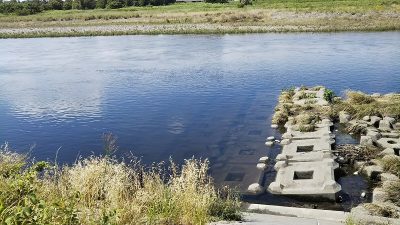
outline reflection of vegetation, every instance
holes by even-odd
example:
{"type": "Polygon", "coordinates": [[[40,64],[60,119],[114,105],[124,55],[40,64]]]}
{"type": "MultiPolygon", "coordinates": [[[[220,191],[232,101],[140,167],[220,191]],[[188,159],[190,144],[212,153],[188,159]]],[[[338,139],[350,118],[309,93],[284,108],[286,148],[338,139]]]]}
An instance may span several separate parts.
{"type": "Polygon", "coordinates": [[[240,219],[238,197],[229,190],[225,189],[218,191],[214,186],[207,172],[208,168],[208,161],[201,161],[193,159],[187,160],[180,170],[172,161],[169,170],[164,170],[162,163],[146,170],[138,161],[133,159],[129,162],[120,162],[110,157],[91,157],[80,160],[73,165],[59,168],[46,162],[38,162],[30,165],[25,156],[11,152],[5,147],[0,150],[0,220],[8,224],[204,224],[214,220],[225,220],[240,219]]]}
{"type": "Polygon", "coordinates": [[[381,116],[379,117],[390,116],[400,120],[400,94],[395,94],[387,96],[376,97],[372,97],[361,92],[349,91],[347,93],[347,99],[334,105],[334,109],[338,112],[343,110],[350,114],[355,118],[361,118],[365,116],[381,116]]]}

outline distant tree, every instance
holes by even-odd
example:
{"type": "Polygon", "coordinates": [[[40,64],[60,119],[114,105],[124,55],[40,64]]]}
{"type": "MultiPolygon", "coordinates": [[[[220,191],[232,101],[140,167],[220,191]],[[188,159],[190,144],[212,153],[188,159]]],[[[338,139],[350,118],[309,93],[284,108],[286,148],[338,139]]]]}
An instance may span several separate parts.
{"type": "Polygon", "coordinates": [[[71,10],[72,8],[72,0],[65,0],[63,4],[63,9],[66,10],[71,10]]]}
{"type": "Polygon", "coordinates": [[[106,8],[107,4],[107,0],[96,0],[96,8],[102,8],[102,9],[106,8]]]}
{"type": "Polygon", "coordinates": [[[55,10],[62,10],[63,8],[63,0],[49,0],[48,5],[49,3],[49,8],[55,10]]]}
{"type": "Polygon", "coordinates": [[[126,6],[125,3],[125,1],[123,0],[110,0],[108,1],[107,2],[107,8],[114,9],[118,8],[122,8],[122,7],[126,6]]]}
{"type": "Polygon", "coordinates": [[[74,9],[82,9],[81,1],[79,0],[72,0],[71,8],[74,9]]]}
{"type": "Polygon", "coordinates": [[[81,3],[82,9],[92,9],[96,8],[96,0],[81,0],[81,3]]]}

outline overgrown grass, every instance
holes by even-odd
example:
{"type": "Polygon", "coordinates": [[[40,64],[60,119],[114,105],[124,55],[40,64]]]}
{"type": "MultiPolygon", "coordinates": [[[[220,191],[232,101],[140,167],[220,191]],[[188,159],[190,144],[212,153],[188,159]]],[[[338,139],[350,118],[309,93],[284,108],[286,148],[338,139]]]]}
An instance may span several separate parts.
{"type": "Polygon", "coordinates": [[[80,160],[71,166],[59,166],[44,162],[30,163],[26,156],[14,153],[4,146],[0,151],[0,222],[6,224],[170,224],[203,224],[217,220],[238,220],[242,218],[239,212],[240,203],[237,195],[228,189],[217,190],[208,174],[208,160],[187,159],[181,169],[171,161],[167,170],[161,163],[146,169],[138,160],[134,159],[124,162],[120,162],[110,156],[100,157],[94,156],[80,160]]]}
{"type": "Polygon", "coordinates": [[[362,93],[363,92],[348,91],[346,95],[346,100],[335,104],[334,109],[338,112],[343,110],[351,114],[353,118],[361,118],[365,116],[378,116],[382,117],[387,116],[393,117],[400,120],[400,94],[394,94],[389,96],[375,97],[362,93]]]}
{"type": "Polygon", "coordinates": [[[50,11],[28,16],[0,15],[0,28],[51,28],[97,26],[105,26],[104,30],[96,31],[75,32],[71,30],[61,30],[55,29],[51,31],[45,30],[34,31],[28,30],[0,33],[1,38],[17,37],[70,36],[110,35],[133,34],[194,34],[198,33],[205,34],[242,33],[275,32],[324,32],[347,31],[384,31],[400,29],[400,22],[397,16],[400,12],[400,0],[345,0],[341,1],[321,0],[275,0],[271,1],[263,0],[255,0],[252,5],[239,8],[236,1],[225,4],[197,3],[173,4],[165,6],[131,7],[119,9],[108,9],[55,11],[50,11]],[[160,25],[173,24],[179,25],[196,24],[208,25],[198,30],[192,30],[187,27],[182,27],[172,30],[164,30],[162,26],[153,31],[141,30],[113,30],[113,27],[106,27],[113,25],[142,25],[147,26],[156,24],[160,25]]]}
{"type": "Polygon", "coordinates": [[[399,218],[399,214],[400,214],[396,209],[387,205],[381,204],[370,203],[366,203],[362,205],[364,206],[364,208],[368,210],[371,214],[371,215],[378,216],[393,218],[399,218]]]}

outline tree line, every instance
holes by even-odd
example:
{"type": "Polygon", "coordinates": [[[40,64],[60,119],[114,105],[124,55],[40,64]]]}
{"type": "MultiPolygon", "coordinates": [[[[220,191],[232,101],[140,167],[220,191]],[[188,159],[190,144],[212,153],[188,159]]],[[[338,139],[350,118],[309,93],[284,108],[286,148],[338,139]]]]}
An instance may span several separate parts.
{"type": "Polygon", "coordinates": [[[100,9],[106,9],[104,8],[112,9],[132,6],[161,5],[165,5],[170,4],[175,2],[175,0],[30,0],[22,1],[16,0],[6,1],[0,0],[0,13],[5,14],[9,14],[26,15],[35,14],[47,10],[69,10],[74,9],[83,10],[99,8],[100,9]]]}

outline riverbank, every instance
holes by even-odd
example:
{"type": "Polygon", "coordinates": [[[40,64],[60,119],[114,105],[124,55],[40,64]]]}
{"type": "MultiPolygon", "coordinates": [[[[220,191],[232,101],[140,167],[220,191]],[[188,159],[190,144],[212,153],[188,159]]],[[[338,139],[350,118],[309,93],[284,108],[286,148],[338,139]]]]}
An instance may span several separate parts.
{"type": "Polygon", "coordinates": [[[112,9],[50,11],[28,16],[0,15],[0,38],[46,37],[77,36],[116,35],[143,34],[211,34],[244,33],[287,32],[327,32],[350,31],[381,31],[400,30],[400,1],[374,1],[370,0],[333,2],[325,0],[320,0],[311,2],[287,1],[277,0],[272,2],[256,1],[252,5],[241,8],[234,2],[223,4],[196,3],[174,4],[166,6],[142,7],[133,7],[111,10],[112,9]]]}
{"type": "MultiPolygon", "coordinates": [[[[5,224],[206,224],[213,221],[228,220],[241,220],[239,197],[227,188],[221,189],[215,188],[211,178],[208,174],[208,160],[188,159],[181,167],[171,162],[170,164],[156,163],[149,168],[145,167],[134,157],[122,161],[108,155],[104,156],[94,156],[79,159],[72,165],[59,166],[56,162],[42,161],[36,162],[26,155],[15,153],[6,144],[0,147],[0,223],[5,224]]],[[[110,141],[105,147],[106,152],[111,153],[114,145],[112,139],[106,139],[110,141]]]]}

